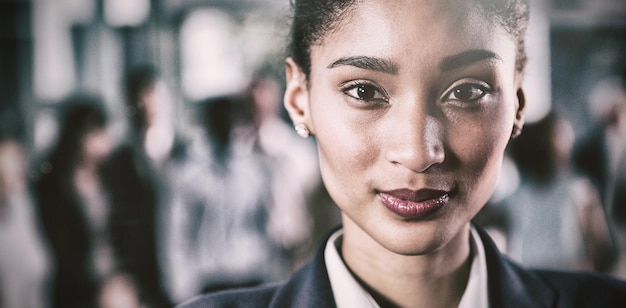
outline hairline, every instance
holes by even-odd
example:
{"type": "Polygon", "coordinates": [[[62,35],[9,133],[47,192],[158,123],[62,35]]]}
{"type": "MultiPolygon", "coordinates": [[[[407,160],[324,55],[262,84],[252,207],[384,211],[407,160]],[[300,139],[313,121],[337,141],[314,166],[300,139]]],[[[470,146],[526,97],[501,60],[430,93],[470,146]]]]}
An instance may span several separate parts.
{"type": "MultiPolygon", "coordinates": [[[[525,39],[527,32],[529,16],[516,17],[517,20],[526,24],[514,27],[510,27],[506,21],[510,19],[503,19],[501,15],[491,10],[480,0],[472,0],[472,7],[477,12],[492,22],[495,26],[500,27],[515,45],[515,60],[514,73],[517,78],[524,78],[528,60],[525,43],[525,39]]],[[[293,42],[293,34],[291,34],[291,40],[289,56],[293,59],[304,74],[308,82],[312,68],[312,64],[311,57],[314,46],[321,46],[330,35],[341,27],[343,23],[349,22],[358,4],[363,2],[363,0],[346,0],[346,6],[338,10],[336,16],[332,17],[326,25],[317,33],[312,35],[311,40],[307,48],[306,53],[307,63],[300,63],[296,61],[296,57],[293,46],[297,42],[293,42]],[[306,64],[309,67],[301,67],[306,64]]],[[[528,6],[528,0],[517,0],[518,5],[524,5],[528,6]]],[[[522,12],[517,8],[511,8],[516,13],[522,12]]],[[[530,10],[527,8],[524,12],[528,15],[530,10]]]]}

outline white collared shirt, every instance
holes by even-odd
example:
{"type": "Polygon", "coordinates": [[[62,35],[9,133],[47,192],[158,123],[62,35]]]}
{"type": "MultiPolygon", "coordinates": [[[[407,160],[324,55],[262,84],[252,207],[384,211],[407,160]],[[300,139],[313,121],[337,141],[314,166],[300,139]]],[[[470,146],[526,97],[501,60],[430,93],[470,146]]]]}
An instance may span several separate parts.
{"type": "MultiPolygon", "coordinates": [[[[343,230],[339,230],[331,235],[326,245],[324,255],[326,265],[334,298],[338,308],[355,307],[367,307],[378,308],[380,307],[369,293],[361,286],[348,269],[338,252],[340,240],[343,235],[343,230]]],[[[487,267],[483,244],[474,227],[471,227],[470,234],[472,248],[472,262],[468,282],[458,307],[460,308],[489,307],[487,275],[487,267]]]]}

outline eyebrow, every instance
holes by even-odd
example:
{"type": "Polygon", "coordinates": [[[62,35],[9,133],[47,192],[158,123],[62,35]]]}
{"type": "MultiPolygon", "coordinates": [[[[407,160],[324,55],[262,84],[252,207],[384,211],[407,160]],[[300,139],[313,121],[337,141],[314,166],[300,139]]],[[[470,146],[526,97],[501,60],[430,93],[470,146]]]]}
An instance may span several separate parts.
{"type": "Polygon", "coordinates": [[[485,60],[496,60],[501,61],[501,58],[495,53],[487,50],[479,49],[473,49],[471,50],[465,51],[455,55],[449,56],[445,58],[440,62],[439,67],[440,71],[448,71],[463,67],[468,66],[474,63],[485,60]]]}
{"type": "Polygon", "coordinates": [[[371,70],[388,74],[395,75],[397,74],[399,69],[397,64],[389,60],[381,58],[365,56],[355,56],[353,57],[340,58],[331,64],[326,68],[333,68],[341,66],[351,66],[367,70],[371,70]]]}

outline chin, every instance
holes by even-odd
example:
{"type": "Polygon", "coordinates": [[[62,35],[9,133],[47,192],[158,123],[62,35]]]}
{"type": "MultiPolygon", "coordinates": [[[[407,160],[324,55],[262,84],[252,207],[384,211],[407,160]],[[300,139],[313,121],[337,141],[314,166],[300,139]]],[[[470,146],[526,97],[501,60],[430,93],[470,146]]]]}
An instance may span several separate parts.
{"type": "Polygon", "coordinates": [[[454,248],[450,243],[458,243],[454,239],[462,233],[463,226],[457,227],[453,227],[457,224],[451,222],[436,220],[429,221],[409,222],[400,222],[397,227],[388,229],[378,237],[378,242],[388,250],[397,254],[409,256],[416,256],[432,254],[440,250],[445,247],[454,248]]]}

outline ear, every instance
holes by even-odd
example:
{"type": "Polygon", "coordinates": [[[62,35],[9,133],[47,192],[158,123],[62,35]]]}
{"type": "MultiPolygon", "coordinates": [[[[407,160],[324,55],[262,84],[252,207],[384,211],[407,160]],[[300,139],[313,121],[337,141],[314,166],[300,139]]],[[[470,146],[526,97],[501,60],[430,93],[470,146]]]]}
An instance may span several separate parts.
{"type": "Polygon", "coordinates": [[[310,116],[308,87],[306,77],[298,65],[294,62],[292,58],[287,58],[285,62],[286,76],[286,88],[284,96],[284,105],[294,125],[300,124],[304,124],[313,135],[314,132],[310,116]]]}
{"type": "Polygon", "coordinates": [[[512,138],[518,137],[521,133],[523,125],[524,125],[525,117],[526,100],[524,92],[521,87],[517,89],[516,96],[517,100],[516,107],[515,118],[514,120],[512,134],[512,138]]]}

